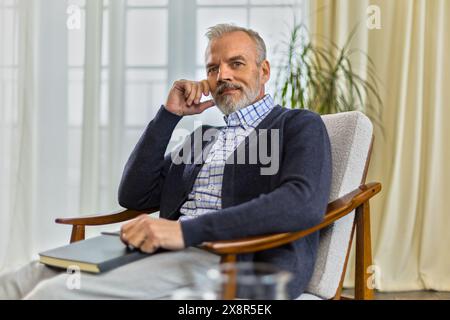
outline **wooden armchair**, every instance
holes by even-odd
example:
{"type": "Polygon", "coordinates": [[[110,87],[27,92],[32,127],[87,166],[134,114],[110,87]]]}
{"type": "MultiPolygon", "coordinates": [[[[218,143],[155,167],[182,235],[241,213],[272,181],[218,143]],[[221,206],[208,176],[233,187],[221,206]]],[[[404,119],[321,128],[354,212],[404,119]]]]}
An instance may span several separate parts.
{"type": "MultiPolygon", "coordinates": [[[[204,243],[199,247],[222,256],[221,263],[234,263],[238,254],[261,251],[283,245],[301,238],[317,231],[321,231],[321,238],[319,246],[319,256],[311,282],[305,294],[298,299],[345,299],[341,293],[353,236],[356,230],[355,299],[373,299],[373,290],[366,285],[370,276],[367,270],[372,263],[369,200],[381,190],[381,183],[371,183],[365,184],[373,141],[372,126],[369,120],[361,112],[350,112],[335,115],[323,116],[331,140],[333,160],[333,177],[331,199],[336,199],[329,203],[324,219],[321,223],[312,228],[291,233],[276,234],[229,241],[208,242],[204,243]],[[351,192],[345,192],[346,188],[351,188],[351,192]],[[333,262],[331,268],[328,260],[333,262]]],[[[75,218],[62,218],[56,219],[56,223],[73,225],[70,242],[83,240],[85,236],[85,226],[91,226],[118,223],[134,218],[143,213],[150,213],[157,212],[160,208],[152,208],[144,212],[140,211],[126,210],[99,216],[86,216],[75,218]]],[[[232,283],[226,291],[226,298],[234,298],[235,288],[232,283]]]]}

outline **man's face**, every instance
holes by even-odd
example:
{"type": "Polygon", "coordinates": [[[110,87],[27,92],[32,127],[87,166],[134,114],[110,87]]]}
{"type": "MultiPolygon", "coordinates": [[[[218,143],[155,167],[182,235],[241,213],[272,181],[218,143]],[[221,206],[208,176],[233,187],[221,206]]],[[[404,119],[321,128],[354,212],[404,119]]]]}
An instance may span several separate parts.
{"type": "Polygon", "coordinates": [[[264,95],[264,86],[270,76],[270,67],[267,59],[257,66],[257,56],[256,43],[244,32],[238,31],[226,34],[220,38],[212,40],[206,51],[206,67],[208,83],[214,100],[218,108],[226,115],[249,105],[261,99],[264,95]]]}

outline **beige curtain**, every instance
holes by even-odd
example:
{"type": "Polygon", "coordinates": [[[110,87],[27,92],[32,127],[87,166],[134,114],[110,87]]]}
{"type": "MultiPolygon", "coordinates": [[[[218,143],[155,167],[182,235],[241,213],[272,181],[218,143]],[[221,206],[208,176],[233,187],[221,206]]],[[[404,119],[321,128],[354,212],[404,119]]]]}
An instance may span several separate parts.
{"type": "MultiPolygon", "coordinates": [[[[376,140],[368,180],[383,182],[383,192],[372,204],[372,235],[374,260],[378,289],[386,291],[417,290],[421,289],[450,290],[450,191],[448,185],[450,179],[450,0],[320,0],[312,1],[311,16],[313,32],[317,40],[322,36],[342,45],[355,25],[358,29],[353,46],[364,49],[374,61],[383,86],[380,91],[384,104],[382,123],[386,135],[383,139],[379,128],[375,128],[376,140]],[[380,10],[381,29],[369,29],[366,22],[373,12],[373,8],[380,10]]],[[[350,267],[345,285],[352,286],[354,269],[350,267]]]]}

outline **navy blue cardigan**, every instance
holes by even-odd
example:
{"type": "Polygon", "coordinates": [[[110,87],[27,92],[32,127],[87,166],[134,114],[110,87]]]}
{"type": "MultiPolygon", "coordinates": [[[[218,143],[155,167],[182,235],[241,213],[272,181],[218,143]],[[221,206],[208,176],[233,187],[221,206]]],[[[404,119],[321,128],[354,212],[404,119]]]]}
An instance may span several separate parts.
{"type": "MultiPolygon", "coordinates": [[[[222,188],[222,209],[199,217],[181,222],[185,246],[194,246],[206,241],[228,240],[268,234],[300,231],[314,226],[322,221],[328,201],[331,181],[331,155],[329,139],[325,126],[320,116],[307,110],[293,110],[275,106],[256,128],[257,132],[261,129],[278,129],[280,146],[279,157],[280,168],[275,175],[261,175],[260,168],[270,166],[259,161],[255,164],[225,164],[222,188]]],[[[119,190],[119,204],[125,208],[143,210],[160,206],[160,218],[175,220],[180,216],[179,208],[186,201],[202,164],[192,158],[190,164],[173,163],[170,154],[165,155],[166,149],[174,129],[182,117],[170,113],[162,105],[155,118],[150,122],[129,158],[124,170],[119,190]]],[[[294,277],[288,287],[289,297],[296,297],[304,291],[312,275],[315,262],[319,236],[317,232],[291,243],[277,248],[237,257],[239,261],[257,261],[271,263],[292,273],[294,277]]],[[[253,148],[247,137],[245,144],[245,154],[248,160],[249,149],[253,148]]],[[[202,148],[211,147],[214,140],[202,142],[202,148]]],[[[202,126],[202,131],[209,130],[210,126],[202,126]]]]}

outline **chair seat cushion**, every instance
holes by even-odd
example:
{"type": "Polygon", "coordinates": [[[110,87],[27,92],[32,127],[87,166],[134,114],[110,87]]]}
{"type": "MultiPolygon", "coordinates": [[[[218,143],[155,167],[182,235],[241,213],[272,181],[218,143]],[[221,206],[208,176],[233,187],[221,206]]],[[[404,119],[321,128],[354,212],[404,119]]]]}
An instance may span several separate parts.
{"type": "Polygon", "coordinates": [[[312,294],[304,293],[305,294],[302,294],[298,297],[294,300],[323,300],[323,299],[317,296],[312,294]]]}

